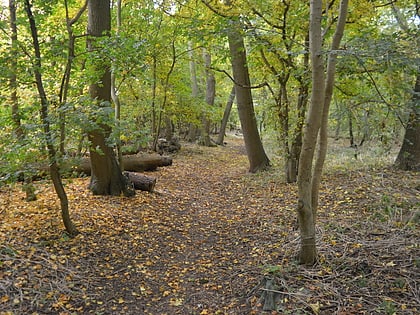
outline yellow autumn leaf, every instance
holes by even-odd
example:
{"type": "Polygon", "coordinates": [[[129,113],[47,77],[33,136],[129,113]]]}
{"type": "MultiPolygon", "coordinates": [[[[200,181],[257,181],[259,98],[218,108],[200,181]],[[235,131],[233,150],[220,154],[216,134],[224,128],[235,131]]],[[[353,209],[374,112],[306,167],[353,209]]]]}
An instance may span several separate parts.
{"type": "Polygon", "coordinates": [[[179,306],[183,305],[183,299],[181,298],[175,298],[170,300],[170,305],[175,306],[179,306]]]}
{"type": "Polygon", "coordinates": [[[0,303],[5,303],[9,301],[10,297],[7,295],[5,295],[0,298],[0,303]]]}
{"type": "Polygon", "coordinates": [[[320,306],[321,306],[319,302],[315,302],[317,303],[309,304],[309,305],[314,313],[314,314],[318,315],[320,311],[320,306]]]}

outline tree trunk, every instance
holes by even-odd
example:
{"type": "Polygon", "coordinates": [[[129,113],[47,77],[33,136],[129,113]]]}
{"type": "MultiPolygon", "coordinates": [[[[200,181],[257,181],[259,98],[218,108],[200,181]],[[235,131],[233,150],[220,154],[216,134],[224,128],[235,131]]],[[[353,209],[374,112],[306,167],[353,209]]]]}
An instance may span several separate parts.
{"type": "MultiPolygon", "coordinates": [[[[114,104],[115,120],[115,125],[117,133],[116,138],[116,144],[117,160],[120,167],[123,172],[122,159],[121,138],[120,131],[120,127],[121,105],[120,100],[117,92],[116,81],[116,70],[114,69],[111,73],[111,98],[114,104]]],[[[117,0],[116,6],[117,14],[116,12],[117,18],[117,24],[116,35],[118,36],[121,25],[121,10],[122,0],[117,0]]]]}
{"type": "MultiPolygon", "coordinates": [[[[175,33],[174,35],[171,44],[172,58],[172,62],[169,70],[166,75],[163,88],[163,98],[162,103],[157,114],[157,122],[153,143],[153,150],[157,152],[157,145],[161,131],[163,117],[168,98],[168,93],[170,86],[170,77],[175,67],[176,61],[177,55],[176,57],[175,38],[175,33]]],[[[156,63],[156,60],[153,61],[156,63]]],[[[154,82],[157,79],[155,78],[154,82]]]]}
{"type": "Polygon", "coordinates": [[[340,43],[344,33],[348,8],[348,0],[341,0],[340,3],[337,25],[333,37],[328,56],[326,74],[325,90],[324,97],[318,142],[319,142],[312,178],[312,184],[311,182],[312,190],[311,194],[312,200],[312,209],[315,220],[318,207],[319,193],[319,189],[325,160],[327,152],[328,140],[328,125],[329,111],[332,99],[334,86],[337,58],[337,52],[339,49],[340,43]]]}
{"type": "MultiPolygon", "coordinates": [[[[291,142],[290,149],[290,158],[287,164],[287,179],[286,177],[288,183],[293,183],[297,181],[300,153],[301,153],[303,133],[303,129],[305,118],[305,114],[307,106],[309,94],[309,80],[308,76],[307,71],[305,71],[297,77],[299,84],[299,90],[297,104],[297,109],[298,115],[293,134],[293,138],[291,142]]],[[[306,53],[304,54],[303,65],[304,69],[309,69],[309,32],[305,38],[305,42],[304,44],[306,53]]]]}
{"type": "Polygon", "coordinates": [[[76,38],[73,31],[73,26],[79,19],[86,9],[87,3],[84,4],[73,18],[70,18],[69,14],[68,1],[64,1],[65,6],[66,18],[66,25],[68,38],[67,51],[67,59],[65,69],[62,77],[59,94],[59,104],[60,108],[59,113],[59,122],[60,138],[59,151],[62,157],[65,153],[66,125],[66,114],[65,108],[67,101],[68,94],[69,90],[71,73],[72,73],[73,61],[75,57],[75,42],[76,38]]]}
{"type": "MultiPolygon", "coordinates": [[[[194,56],[194,51],[191,42],[188,42],[188,52],[190,60],[189,61],[189,65],[191,84],[191,95],[194,102],[198,99],[200,93],[199,88],[198,81],[197,77],[196,64],[194,56]]],[[[187,137],[187,141],[190,142],[194,142],[197,140],[199,132],[197,125],[193,123],[190,123],[189,126],[187,137]]]]}
{"type": "Polygon", "coordinates": [[[18,44],[17,39],[16,11],[16,0],[9,0],[9,16],[10,24],[11,38],[10,57],[11,55],[10,72],[9,81],[10,93],[11,109],[12,113],[13,129],[15,136],[19,139],[23,139],[24,135],[23,129],[21,123],[19,108],[19,104],[17,92],[18,85],[17,80],[17,48],[18,44]]]}
{"type": "Polygon", "coordinates": [[[336,58],[335,52],[338,48],[344,29],[347,11],[348,0],[341,0],[340,5],[340,11],[337,26],[334,35],[328,61],[326,80],[325,79],[322,43],[323,42],[321,29],[322,13],[322,0],[311,0],[310,25],[310,49],[312,65],[312,83],[311,102],[308,113],[299,164],[298,181],[298,205],[297,209],[301,238],[301,243],[299,257],[300,263],[307,265],[313,265],[316,261],[317,256],[315,226],[318,202],[319,188],[326,151],[327,145],[327,124],[329,108],[332,96],[335,70],[336,58]],[[319,135],[319,146],[315,163],[313,167],[313,160],[318,137],[319,135]]]}
{"type": "Polygon", "coordinates": [[[33,67],[33,71],[35,76],[35,80],[41,104],[41,109],[40,113],[44,130],[44,135],[48,154],[50,175],[57,195],[60,200],[62,219],[67,232],[71,237],[79,233],[71,220],[69,213],[68,199],[61,179],[59,167],[57,161],[57,157],[56,150],[53,143],[53,137],[50,128],[50,122],[48,101],[43,84],[41,72],[41,55],[37,29],[35,23],[35,19],[32,13],[30,1],[29,0],[25,0],[25,9],[29,20],[35,55],[35,61],[33,67]]]}
{"type": "Polygon", "coordinates": [[[347,111],[348,117],[348,121],[349,135],[350,147],[354,148],[356,144],[355,143],[353,128],[353,115],[351,111],[352,110],[348,108],[347,111]]]}
{"type": "MultiPolygon", "coordinates": [[[[211,56],[206,49],[203,49],[203,59],[205,67],[206,79],[206,94],[205,98],[208,106],[213,106],[215,97],[215,83],[216,85],[215,77],[213,73],[210,69],[211,65],[211,56]]],[[[200,144],[208,147],[213,145],[210,138],[210,120],[205,109],[202,115],[202,127],[200,139],[200,144]]]]}
{"type": "Polygon", "coordinates": [[[224,141],[224,138],[228,121],[235,97],[236,92],[235,85],[234,85],[231,90],[225,109],[221,123],[220,132],[219,130],[218,138],[216,142],[216,144],[221,145],[223,145],[224,141]]]}
{"type": "Polygon", "coordinates": [[[157,59],[155,54],[153,54],[152,57],[152,96],[151,107],[152,111],[151,134],[153,139],[152,150],[156,150],[157,143],[159,138],[157,122],[158,121],[157,106],[157,59]]]}
{"type": "Polygon", "coordinates": [[[402,146],[396,159],[395,164],[396,167],[402,170],[411,170],[420,171],[420,67],[419,72],[417,76],[412,98],[411,111],[406,128],[402,146]]]}
{"type": "MultiPolygon", "coordinates": [[[[114,151],[109,145],[107,141],[111,133],[111,127],[102,123],[98,123],[99,129],[89,131],[88,136],[90,143],[90,153],[92,172],[90,186],[91,191],[96,195],[119,195],[123,193],[128,196],[133,195],[133,191],[128,189],[126,181],[117,162],[114,151]]],[[[111,26],[110,5],[110,0],[90,0],[88,3],[88,50],[92,52],[95,48],[95,39],[103,36],[109,34],[111,26]]],[[[91,97],[100,112],[104,108],[110,106],[111,98],[111,80],[110,65],[103,60],[99,63],[94,65],[95,71],[102,72],[102,75],[94,82],[89,85],[89,92],[91,97]]]]}
{"type": "Polygon", "coordinates": [[[312,66],[312,84],[311,101],[306,122],[301,152],[299,161],[298,180],[298,205],[297,209],[301,240],[299,258],[299,263],[307,265],[311,265],[315,263],[317,255],[316,247],[315,224],[315,218],[312,209],[311,182],[313,159],[321,118],[325,93],[324,66],[322,50],[321,20],[322,18],[322,0],[311,0],[310,27],[310,50],[312,66]]]}
{"type": "Polygon", "coordinates": [[[228,39],[230,51],[233,75],[235,83],[238,111],[244,138],[245,146],[250,166],[249,171],[253,173],[267,168],[271,164],[264,150],[262,142],[259,133],[254,109],[252,96],[250,87],[251,87],[246,56],[246,52],[240,23],[231,19],[228,34],[228,39]]]}

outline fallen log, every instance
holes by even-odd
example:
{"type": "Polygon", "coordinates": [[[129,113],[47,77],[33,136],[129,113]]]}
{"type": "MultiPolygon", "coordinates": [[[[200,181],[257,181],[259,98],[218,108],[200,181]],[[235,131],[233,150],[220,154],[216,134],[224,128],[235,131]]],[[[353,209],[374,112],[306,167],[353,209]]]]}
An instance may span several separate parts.
{"type": "Polygon", "coordinates": [[[156,178],[147,176],[145,175],[132,172],[129,172],[125,171],[123,173],[132,185],[134,189],[139,190],[151,192],[153,192],[156,184],[156,178]]]}
{"type": "MultiPolygon", "coordinates": [[[[135,172],[154,171],[159,167],[168,166],[172,165],[172,158],[167,156],[162,156],[155,154],[137,154],[135,155],[127,155],[122,157],[122,161],[123,167],[125,171],[135,172]]],[[[79,163],[72,168],[74,171],[88,175],[92,174],[91,173],[90,158],[82,158],[79,163]]]]}

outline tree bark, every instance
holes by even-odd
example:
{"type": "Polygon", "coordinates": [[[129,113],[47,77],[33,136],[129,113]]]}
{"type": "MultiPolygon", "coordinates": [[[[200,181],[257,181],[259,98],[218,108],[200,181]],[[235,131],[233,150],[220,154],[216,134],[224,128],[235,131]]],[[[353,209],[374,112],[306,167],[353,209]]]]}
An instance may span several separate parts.
{"type": "Polygon", "coordinates": [[[252,96],[250,87],[251,87],[246,56],[246,52],[243,37],[241,33],[242,31],[240,22],[232,18],[228,32],[228,39],[232,66],[233,76],[235,83],[238,111],[242,129],[248,159],[250,165],[248,170],[252,173],[269,168],[270,162],[265,152],[259,133],[254,109],[252,96]]]}
{"type": "MultiPolygon", "coordinates": [[[[88,137],[90,141],[90,153],[92,172],[90,186],[91,191],[96,195],[118,195],[123,194],[128,196],[133,195],[133,191],[128,189],[126,180],[121,171],[116,158],[112,147],[106,142],[111,133],[111,127],[102,123],[98,123],[99,128],[88,132],[88,137]]],[[[110,5],[110,0],[90,0],[88,3],[88,50],[93,51],[96,47],[95,39],[103,36],[109,34],[111,26],[110,5]]],[[[96,81],[91,83],[89,87],[90,97],[97,107],[98,111],[102,111],[105,107],[110,107],[111,99],[111,81],[110,64],[103,60],[94,66],[96,71],[101,71],[102,75],[96,81]]]]}
{"type": "Polygon", "coordinates": [[[227,102],[226,105],[221,123],[220,132],[219,130],[218,138],[215,144],[222,145],[224,144],[224,139],[229,118],[230,114],[232,108],[236,93],[235,84],[232,88],[227,102]]]}
{"type": "Polygon", "coordinates": [[[420,68],[419,68],[413,93],[412,102],[410,109],[411,110],[404,136],[403,143],[401,147],[398,155],[395,162],[396,167],[402,170],[409,170],[420,171],[420,68]]]}

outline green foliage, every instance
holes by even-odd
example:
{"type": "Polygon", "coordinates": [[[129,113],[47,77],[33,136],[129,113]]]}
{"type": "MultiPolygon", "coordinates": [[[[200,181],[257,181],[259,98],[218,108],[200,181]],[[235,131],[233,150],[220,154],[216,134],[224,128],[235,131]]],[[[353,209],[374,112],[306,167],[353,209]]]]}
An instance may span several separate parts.
{"type": "Polygon", "coordinates": [[[10,120],[10,116],[4,114],[8,113],[0,112],[0,125],[6,126],[0,133],[0,152],[3,152],[0,156],[0,184],[13,182],[27,178],[37,175],[40,170],[40,163],[45,157],[45,152],[42,143],[42,134],[40,130],[40,126],[34,124],[25,126],[26,134],[26,138],[22,140],[18,140],[13,134],[12,128],[8,127],[12,125],[10,120]]]}
{"type": "MultiPolygon", "coordinates": [[[[144,146],[152,139],[153,117],[169,117],[177,128],[200,124],[203,114],[213,122],[220,122],[232,82],[223,71],[230,73],[230,63],[226,35],[228,17],[240,16],[244,29],[251,85],[266,83],[271,86],[252,90],[257,119],[264,137],[276,138],[282,143],[291,144],[302,121],[297,109],[300,87],[308,85],[310,74],[304,62],[309,11],[307,3],[292,1],[235,1],[229,10],[221,3],[211,2],[219,16],[199,2],[189,1],[181,3],[138,1],[124,3],[120,30],[115,31],[116,10],[112,8],[113,28],[109,36],[95,40],[97,49],[88,53],[86,49],[86,13],[71,27],[75,38],[75,49],[66,103],[61,105],[58,97],[68,56],[69,35],[66,26],[66,11],[63,1],[34,2],[41,43],[44,84],[51,102],[51,120],[54,142],[59,145],[60,127],[65,120],[65,151],[74,152],[87,145],[84,135],[87,131],[105,127],[113,130],[108,144],[114,145],[120,135],[124,143],[134,147],[144,146]],[[120,125],[116,127],[112,106],[99,106],[87,97],[87,85],[97,81],[101,74],[97,70],[104,61],[112,64],[112,70],[116,76],[117,93],[122,104],[120,125]],[[203,46],[212,54],[212,66],[216,79],[216,105],[210,108],[204,101],[205,73],[201,53],[203,46]],[[191,96],[190,58],[188,42],[192,45],[200,92],[197,98],[191,96]],[[280,88],[283,79],[286,90],[280,88]]],[[[380,140],[388,153],[394,141],[401,136],[402,123],[406,120],[411,92],[419,61],[418,44],[418,23],[412,3],[404,1],[397,4],[399,12],[407,27],[402,29],[389,6],[375,6],[377,2],[358,0],[351,6],[343,46],[340,50],[337,68],[337,81],[330,120],[331,130],[339,130],[338,137],[349,137],[348,118],[352,116],[356,140],[380,140]]],[[[7,128],[1,131],[3,160],[16,160],[16,170],[20,160],[38,161],[43,155],[39,140],[41,128],[38,124],[38,106],[33,104],[37,98],[33,83],[28,22],[22,8],[17,6],[18,48],[11,54],[7,7],[0,10],[0,78],[1,121],[7,128]],[[8,81],[11,74],[10,63],[17,60],[19,112],[26,137],[24,144],[18,144],[10,137],[12,122],[9,111],[2,105],[10,105],[10,91],[8,81]]],[[[83,1],[67,0],[70,20],[83,5],[83,1]]],[[[335,23],[334,8],[328,9],[323,22],[327,30],[335,23]]],[[[233,125],[238,126],[237,112],[233,110],[230,119],[233,125]]],[[[331,31],[325,33],[325,42],[331,41],[331,31]]],[[[285,145],[280,149],[286,154],[285,145]]]]}

